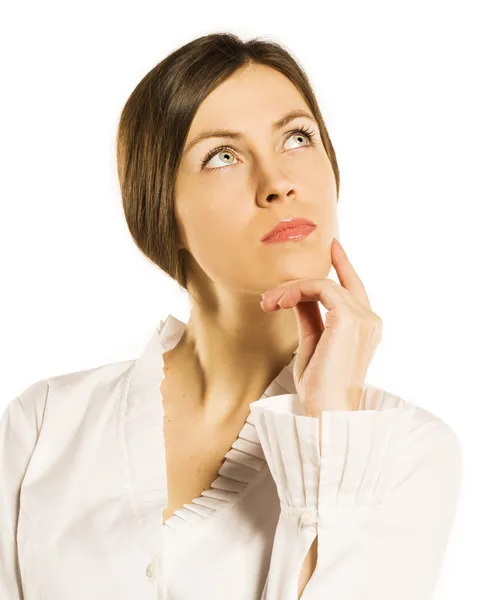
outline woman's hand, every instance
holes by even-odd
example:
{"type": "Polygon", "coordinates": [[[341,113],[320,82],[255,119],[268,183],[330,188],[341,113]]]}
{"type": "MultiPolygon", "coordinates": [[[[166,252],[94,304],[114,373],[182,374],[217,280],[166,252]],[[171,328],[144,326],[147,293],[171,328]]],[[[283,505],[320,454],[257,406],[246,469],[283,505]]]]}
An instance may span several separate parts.
{"type": "Polygon", "coordinates": [[[330,279],[298,279],[288,281],[266,291],[261,306],[266,311],[294,308],[299,330],[299,346],[293,372],[296,388],[308,416],[321,417],[322,410],[358,410],[367,370],[381,337],[383,321],[372,310],[364,287],[339,241],[334,239],[331,245],[332,262],[341,285],[330,279]],[[327,309],[324,325],[320,312],[318,301],[327,309]]]}

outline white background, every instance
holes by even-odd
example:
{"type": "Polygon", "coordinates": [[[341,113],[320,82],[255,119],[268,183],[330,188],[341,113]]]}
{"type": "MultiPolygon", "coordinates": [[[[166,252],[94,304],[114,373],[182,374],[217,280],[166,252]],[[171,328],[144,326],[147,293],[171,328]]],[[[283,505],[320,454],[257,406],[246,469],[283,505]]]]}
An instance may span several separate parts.
{"type": "Polygon", "coordinates": [[[435,596],[436,600],[480,597],[477,569],[480,530],[479,441],[480,298],[479,289],[480,122],[478,1],[329,2],[296,3],[266,2],[199,2],[194,4],[153,2],[11,2],[1,19],[2,90],[0,100],[1,136],[1,329],[2,393],[0,409],[36,380],[136,357],[161,319],[170,313],[186,323],[189,313],[189,299],[179,286],[145,259],[131,240],[123,215],[115,161],[115,136],[120,112],[131,91],[145,74],[174,49],[205,33],[231,31],[245,40],[258,35],[282,43],[305,68],[311,80],[336,151],[341,174],[339,207],[340,239],[366,287],[374,311],[381,316],[385,328],[366,380],[433,412],[449,424],[461,439],[464,455],[464,481],[458,512],[435,596]]]}

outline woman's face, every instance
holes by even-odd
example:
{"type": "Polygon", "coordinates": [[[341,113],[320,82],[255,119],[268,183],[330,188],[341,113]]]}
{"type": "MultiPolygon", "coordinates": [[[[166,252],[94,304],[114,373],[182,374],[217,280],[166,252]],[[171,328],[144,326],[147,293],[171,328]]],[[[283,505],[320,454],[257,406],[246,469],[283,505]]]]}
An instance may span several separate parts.
{"type": "Polygon", "coordinates": [[[216,294],[242,296],[258,303],[260,293],[286,280],[302,278],[326,278],[331,268],[330,247],[333,237],[338,237],[337,203],[334,173],[322,143],[318,126],[313,117],[298,116],[279,129],[272,127],[273,123],[295,109],[311,113],[303,98],[287,77],[271,68],[260,65],[252,65],[236,73],[210,93],[198,109],[188,134],[175,187],[175,214],[182,244],[188,251],[188,268],[202,274],[202,282],[216,294]],[[269,244],[262,243],[259,239],[281,220],[293,217],[306,217],[318,225],[313,233],[300,240],[269,244]],[[218,135],[202,139],[190,147],[190,143],[205,130],[232,130],[240,134],[235,139],[218,135]],[[298,127],[307,128],[312,134],[312,142],[304,133],[291,131],[298,127]],[[222,145],[227,147],[215,150],[222,145]]]}

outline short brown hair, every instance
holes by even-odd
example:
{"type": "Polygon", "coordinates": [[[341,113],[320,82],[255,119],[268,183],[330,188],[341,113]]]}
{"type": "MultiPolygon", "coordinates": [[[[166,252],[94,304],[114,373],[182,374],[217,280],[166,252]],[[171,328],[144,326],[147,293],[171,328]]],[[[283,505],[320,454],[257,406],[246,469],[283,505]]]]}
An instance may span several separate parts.
{"type": "Polygon", "coordinates": [[[257,38],[245,42],[232,33],[214,33],[197,38],[172,52],[145,75],[130,95],[121,113],[117,135],[117,166],[124,212],[129,230],[137,246],[145,256],[176,281],[182,288],[187,289],[187,275],[182,252],[178,249],[179,241],[178,230],[174,214],[174,187],[186,137],[199,106],[210,93],[236,71],[255,63],[273,68],[285,75],[297,88],[317,121],[324,146],[335,176],[338,202],[340,180],[336,156],[312,87],[304,70],[286,49],[278,43],[257,38]]]}

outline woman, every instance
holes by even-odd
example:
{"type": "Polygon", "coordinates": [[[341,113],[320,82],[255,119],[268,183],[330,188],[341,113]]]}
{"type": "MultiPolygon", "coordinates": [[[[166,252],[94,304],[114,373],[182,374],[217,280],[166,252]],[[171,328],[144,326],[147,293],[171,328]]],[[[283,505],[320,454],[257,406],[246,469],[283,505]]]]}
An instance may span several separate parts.
{"type": "Polygon", "coordinates": [[[126,219],[135,243],[149,259],[188,292],[193,307],[187,325],[170,315],[161,322],[139,358],[37,381],[8,405],[0,425],[1,493],[0,597],[12,600],[142,599],[317,600],[426,600],[432,596],[453,523],[461,479],[461,449],[456,433],[436,416],[388,392],[365,383],[365,375],[381,336],[381,318],[372,311],[364,286],[338,240],[339,173],[335,153],[307,76],[291,55],[278,44],[257,39],[244,43],[233,35],[221,33],[198,38],[169,55],[143,78],[130,96],[121,115],[118,134],[118,170],[126,219]],[[326,279],[333,264],[341,285],[326,279]],[[318,301],[329,311],[323,324],[318,301]],[[291,230],[269,235],[278,224],[291,230]]]}

